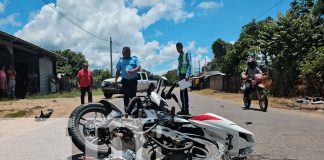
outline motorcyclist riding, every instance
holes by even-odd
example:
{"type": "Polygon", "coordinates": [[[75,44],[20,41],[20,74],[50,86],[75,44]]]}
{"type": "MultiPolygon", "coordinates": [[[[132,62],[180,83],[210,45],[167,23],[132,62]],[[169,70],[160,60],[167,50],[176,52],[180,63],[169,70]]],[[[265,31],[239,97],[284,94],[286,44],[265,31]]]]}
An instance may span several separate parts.
{"type": "Polygon", "coordinates": [[[244,86],[245,84],[244,91],[244,99],[249,98],[249,94],[251,89],[251,81],[255,74],[262,74],[262,71],[257,67],[257,63],[255,58],[254,57],[250,57],[252,58],[249,58],[247,62],[248,66],[248,67],[244,73],[243,71],[242,78],[246,80],[244,86]]]}

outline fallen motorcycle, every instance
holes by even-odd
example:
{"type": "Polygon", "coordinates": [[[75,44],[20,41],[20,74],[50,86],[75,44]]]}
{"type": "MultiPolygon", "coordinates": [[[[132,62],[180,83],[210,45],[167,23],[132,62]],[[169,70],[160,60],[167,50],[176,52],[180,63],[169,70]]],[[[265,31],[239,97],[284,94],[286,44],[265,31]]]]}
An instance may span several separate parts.
{"type": "MultiPolygon", "coordinates": [[[[160,121],[156,119],[147,118],[143,119],[137,118],[128,118],[122,117],[122,113],[110,103],[106,101],[101,101],[101,103],[94,103],[80,106],[73,111],[70,117],[68,131],[74,145],[87,155],[94,157],[102,157],[102,159],[175,159],[221,159],[221,153],[218,144],[203,137],[192,135],[188,135],[164,126],[163,125],[168,119],[164,119],[164,121],[160,121]]],[[[169,120],[170,120],[171,121],[172,115],[169,120]]]]}
{"type": "MultiPolygon", "coordinates": [[[[204,137],[214,142],[224,146],[224,155],[230,159],[244,159],[248,157],[248,155],[252,153],[252,148],[254,144],[254,134],[230,121],[225,118],[215,114],[211,113],[204,113],[206,114],[195,115],[197,116],[183,115],[176,115],[170,123],[164,123],[164,125],[174,130],[191,135],[195,135],[204,137]]],[[[161,88],[162,84],[166,83],[171,84],[164,76],[158,81],[158,87],[156,92],[152,91],[148,91],[147,97],[146,95],[142,101],[139,97],[133,98],[130,102],[127,110],[128,114],[134,118],[144,118],[153,117],[156,119],[165,119],[169,117],[169,115],[174,113],[174,106],[170,111],[168,108],[168,104],[166,100],[173,99],[177,104],[179,108],[182,108],[175,94],[172,93],[176,85],[177,84],[173,84],[167,92],[165,84],[163,88],[161,88]],[[159,95],[160,90],[161,90],[161,94],[159,95]]]]}
{"type": "Polygon", "coordinates": [[[210,113],[193,116],[175,115],[175,108],[168,109],[167,99],[173,99],[180,105],[176,97],[172,92],[175,86],[174,84],[167,93],[165,92],[166,86],[161,90],[161,96],[158,94],[163,83],[168,81],[165,77],[159,80],[157,92],[149,90],[143,101],[138,97],[133,98],[130,103],[127,112],[124,117],[122,112],[109,102],[103,100],[98,103],[93,103],[80,106],[73,111],[70,117],[68,131],[74,144],[82,151],[88,153],[97,153],[106,157],[104,158],[115,157],[119,155],[125,159],[246,159],[251,152],[254,144],[254,135],[250,132],[240,127],[234,123],[220,116],[210,113]],[[114,142],[119,139],[119,146],[114,142]],[[128,118],[125,117],[129,114],[128,118]]]}

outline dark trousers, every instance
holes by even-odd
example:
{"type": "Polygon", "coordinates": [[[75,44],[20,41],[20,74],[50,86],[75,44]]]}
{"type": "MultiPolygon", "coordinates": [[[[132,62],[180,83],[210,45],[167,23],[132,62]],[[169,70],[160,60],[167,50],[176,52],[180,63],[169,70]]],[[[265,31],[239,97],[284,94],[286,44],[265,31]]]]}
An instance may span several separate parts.
{"type": "Polygon", "coordinates": [[[251,89],[251,83],[248,81],[245,82],[246,88],[244,90],[244,98],[249,98],[249,94],[251,89]]]}
{"type": "Polygon", "coordinates": [[[91,103],[92,101],[92,96],[91,87],[82,87],[80,88],[81,92],[81,98],[80,96],[81,100],[81,104],[84,104],[84,99],[86,91],[88,95],[88,103],[91,103]]]}
{"type": "MultiPolygon", "coordinates": [[[[187,89],[180,90],[180,97],[182,104],[182,112],[188,114],[189,114],[189,100],[188,93],[188,89],[186,88],[187,89]]],[[[185,75],[180,75],[180,79],[178,80],[183,80],[185,77],[185,75]]]]}
{"type": "Polygon", "coordinates": [[[125,110],[128,105],[130,100],[131,99],[136,96],[137,88],[137,79],[125,79],[123,78],[121,82],[122,84],[124,97],[123,101],[124,99],[124,102],[125,110]]]}

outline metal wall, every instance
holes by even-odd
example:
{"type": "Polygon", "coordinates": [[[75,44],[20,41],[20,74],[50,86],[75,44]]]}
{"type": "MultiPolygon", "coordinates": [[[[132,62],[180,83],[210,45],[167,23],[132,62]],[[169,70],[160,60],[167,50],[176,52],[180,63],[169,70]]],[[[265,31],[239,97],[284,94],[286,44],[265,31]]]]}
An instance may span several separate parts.
{"type": "Polygon", "coordinates": [[[53,64],[52,60],[46,57],[44,57],[39,59],[39,73],[40,89],[40,93],[49,93],[50,88],[49,83],[49,78],[52,74],[53,76],[53,64]]]}

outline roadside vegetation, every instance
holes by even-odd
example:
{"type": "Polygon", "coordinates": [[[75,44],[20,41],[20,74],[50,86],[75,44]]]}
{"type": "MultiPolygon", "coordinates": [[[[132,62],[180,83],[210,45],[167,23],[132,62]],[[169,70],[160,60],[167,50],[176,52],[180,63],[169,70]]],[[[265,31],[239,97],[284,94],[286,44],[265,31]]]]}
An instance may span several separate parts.
{"type": "MultiPolygon", "coordinates": [[[[300,104],[302,103],[296,103],[296,98],[281,98],[275,97],[269,96],[271,97],[268,97],[269,102],[269,106],[273,108],[289,109],[296,110],[315,111],[321,112],[324,111],[324,105],[300,104]]],[[[212,97],[210,98],[222,99],[234,102],[242,105],[243,108],[243,103],[242,96],[243,98],[243,93],[230,93],[222,92],[210,89],[205,89],[201,90],[195,90],[191,92],[196,93],[202,95],[212,97]]],[[[258,106],[258,101],[252,101],[252,103],[256,106],[258,106]]]]}
{"type": "MultiPolygon", "coordinates": [[[[69,92],[67,91],[68,92],[63,92],[48,94],[38,94],[32,95],[28,97],[25,98],[32,100],[35,99],[42,99],[59,98],[68,98],[79,97],[80,95],[80,91],[77,89],[75,89],[69,92]]],[[[94,96],[99,95],[103,95],[103,93],[101,89],[93,89],[92,91],[92,95],[94,96]]]]}
{"type": "Polygon", "coordinates": [[[26,117],[34,113],[34,111],[37,111],[41,109],[46,108],[46,106],[34,106],[36,107],[21,109],[1,109],[0,112],[0,116],[6,118],[17,118],[26,117]]]}
{"type": "MultiPolygon", "coordinates": [[[[238,40],[233,43],[227,42],[217,37],[211,47],[214,56],[207,66],[207,71],[213,71],[217,70],[227,74],[230,77],[240,77],[241,73],[246,67],[246,60],[251,56],[255,56],[262,71],[267,73],[268,80],[266,85],[272,96],[279,97],[312,96],[324,97],[324,18],[324,0],[292,0],[291,7],[286,13],[278,13],[278,18],[274,20],[271,16],[261,20],[254,19],[250,22],[242,27],[238,40]]],[[[166,73],[167,78],[176,80],[176,69],[166,73]]],[[[234,83],[235,86],[240,85],[239,83],[234,83]]],[[[239,92],[237,90],[230,92],[239,92]]],[[[237,89],[240,87],[233,87],[237,89]]]]}

